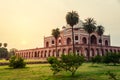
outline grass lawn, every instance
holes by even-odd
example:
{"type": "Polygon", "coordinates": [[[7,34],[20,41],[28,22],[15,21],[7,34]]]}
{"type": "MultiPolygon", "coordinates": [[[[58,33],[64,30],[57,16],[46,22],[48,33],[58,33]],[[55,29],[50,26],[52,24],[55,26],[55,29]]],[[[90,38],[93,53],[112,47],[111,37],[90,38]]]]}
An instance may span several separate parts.
{"type": "MultiPolygon", "coordinates": [[[[35,62],[42,61],[46,61],[46,59],[25,59],[25,62],[35,62]]],[[[1,59],[0,60],[1,64],[3,62],[9,62],[9,60],[1,59]]]]}
{"type": "Polygon", "coordinates": [[[120,80],[120,66],[107,66],[103,64],[95,64],[95,66],[91,66],[91,63],[84,63],[77,71],[75,75],[75,77],[71,77],[70,75],[72,74],[69,72],[67,72],[63,71],[55,75],[52,75],[52,71],[50,69],[49,64],[37,64],[27,65],[27,67],[23,69],[11,69],[7,66],[0,66],[0,80],[110,80],[106,74],[107,71],[109,70],[114,73],[118,75],[117,76],[118,80],[120,80]]]}
{"type": "Polygon", "coordinates": [[[9,62],[9,61],[4,59],[0,59],[0,63],[5,62],[9,62]]]}

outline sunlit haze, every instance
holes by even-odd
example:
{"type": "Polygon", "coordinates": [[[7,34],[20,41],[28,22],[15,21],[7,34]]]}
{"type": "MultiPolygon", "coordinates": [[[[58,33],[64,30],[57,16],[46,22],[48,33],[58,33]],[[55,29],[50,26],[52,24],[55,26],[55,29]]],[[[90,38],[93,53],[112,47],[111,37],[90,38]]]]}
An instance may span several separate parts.
{"type": "Polygon", "coordinates": [[[105,28],[105,33],[103,33],[111,36],[111,42],[113,46],[120,46],[120,0],[0,0],[0,42],[3,43],[5,42],[8,43],[8,48],[25,49],[27,49],[39,47],[43,47],[44,37],[44,36],[48,36],[51,35],[51,30],[58,27],[59,28],[61,29],[66,23],[65,17],[67,13],[68,12],[73,10],[78,12],[79,15],[81,20],[83,20],[89,17],[93,17],[96,21],[98,25],[103,25],[105,28]]]}

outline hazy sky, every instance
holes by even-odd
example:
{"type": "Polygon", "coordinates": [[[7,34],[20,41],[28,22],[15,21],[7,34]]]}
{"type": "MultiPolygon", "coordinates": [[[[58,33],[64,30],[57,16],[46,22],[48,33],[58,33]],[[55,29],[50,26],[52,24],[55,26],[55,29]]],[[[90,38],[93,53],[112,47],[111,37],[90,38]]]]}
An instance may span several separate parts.
{"type": "Polygon", "coordinates": [[[39,47],[43,47],[44,37],[44,36],[48,36],[51,35],[51,30],[58,27],[59,28],[61,29],[63,25],[66,25],[66,21],[65,19],[66,13],[73,10],[78,12],[79,15],[81,20],[83,20],[88,17],[92,17],[96,20],[98,25],[100,24],[104,26],[106,31],[105,30],[105,34],[111,35],[111,42],[113,46],[120,46],[120,0],[0,0],[0,42],[2,43],[7,42],[8,44],[8,48],[26,49],[39,47]]]}

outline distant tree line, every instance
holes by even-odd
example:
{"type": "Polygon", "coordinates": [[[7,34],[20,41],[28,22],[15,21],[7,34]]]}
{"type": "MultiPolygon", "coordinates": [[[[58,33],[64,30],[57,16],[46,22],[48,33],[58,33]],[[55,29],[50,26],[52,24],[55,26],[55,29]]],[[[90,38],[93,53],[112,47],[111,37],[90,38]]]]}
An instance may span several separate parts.
{"type": "Polygon", "coordinates": [[[9,44],[5,43],[2,43],[4,44],[0,43],[0,59],[8,59],[12,56],[16,54],[14,53],[18,50],[14,48],[13,48],[8,51],[7,46],[9,44]]]}
{"type": "Polygon", "coordinates": [[[7,43],[3,43],[3,47],[2,48],[2,43],[0,43],[0,59],[4,58],[8,58],[8,53],[7,46],[8,44],[7,43]]]}

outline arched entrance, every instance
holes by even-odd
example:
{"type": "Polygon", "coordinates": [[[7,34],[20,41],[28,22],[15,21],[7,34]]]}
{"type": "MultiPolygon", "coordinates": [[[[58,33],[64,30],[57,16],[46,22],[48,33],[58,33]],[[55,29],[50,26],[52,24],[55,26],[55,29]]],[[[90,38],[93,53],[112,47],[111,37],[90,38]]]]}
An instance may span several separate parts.
{"type": "Polygon", "coordinates": [[[67,38],[67,45],[70,45],[71,43],[71,38],[67,38]]]}
{"type": "Polygon", "coordinates": [[[72,49],[70,47],[68,50],[68,54],[72,52],[72,49]]]}
{"type": "Polygon", "coordinates": [[[60,57],[61,55],[60,56],[61,50],[59,48],[58,51],[57,56],[60,57]]]}
{"type": "Polygon", "coordinates": [[[108,49],[105,49],[105,54],[108,53],[108,49]]]}
{"type": "Polygon", "coordinates": [[[105,40],[105,46],[108,46],[108,40],[105,40]]]}
{"type": "Polygon", "coordinates": [[[91,38],[91,44],[97,44],[97,39],[95,35],[92,35],[91,38]]]}
{"type": "Polygon", "coordinates": [[[43,51],[41,51],[41,58],[43,58],[43,51]]]}
{"type": "Polygon", "coordinates": [[[35,52],[35,56],[33,57],[37,57],[37,52],[35,52]]]}
{"type": "Polygon", "coordinates": [[[112,49],[110,49],[110,52],[112,52],[112,49]]]}

